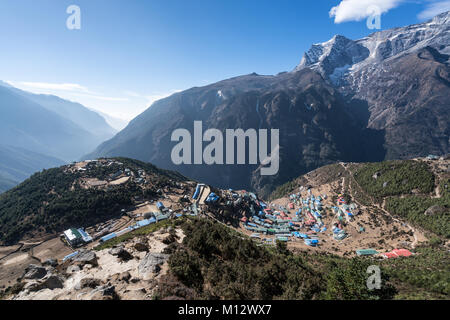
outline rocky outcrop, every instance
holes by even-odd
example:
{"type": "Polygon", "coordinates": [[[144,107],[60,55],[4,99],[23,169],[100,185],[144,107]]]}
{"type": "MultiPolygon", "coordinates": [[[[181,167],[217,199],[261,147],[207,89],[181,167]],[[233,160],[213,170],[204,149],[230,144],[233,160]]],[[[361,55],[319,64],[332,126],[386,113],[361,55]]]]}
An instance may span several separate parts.
{"type": "Polygon", "coordinates": [[[25,272],[23,276],[24,279],[40,279],[44,278],[47,274],[47,270],[43,267],[31,264],[25,270],[25,272]]]}
{"type": "Polygon", "coordinates": [[[91,297],[90,295],[91,300],[118,300],[119,298],[115,290],[115,286],[109,285],[105,285],[107,286],[101,286],[95,289],[91,292],[91,297]]]}
{"type": "Polygon", "coordinates": [[[64,280],[61,276],[52,274],[44,280],[41,285],[41,288],[46,289],[50,289],[50,290],[63,288],[64,286],[64,280]]]}
{"type": "Polygon", "coordinates": [[[90,288],[94,289],[102,285],[102,281],[98,279],[92,278],[84,278],[80,280],[80,281],[75,287],[76,290],[80,290],[86,288],[90,288]]]}
{"type": "Polygon", "coordinates": [[[96,255],[93,251],[86,250],[82,251],[72,259],[78,265],[83,266],[87,264],[88,264],[95,267],[98,266],[97,256],[96,255]]]}
{"type": "Polygon", "coordinates": [[[443,206],[438,205],[434,205],[430,207],[423,213],[427,216],[431,216],[442,213],[449,210],[450,209],[447,209],[443,206]]]}
{"type": "Polygon", "coordinates": [[[145,279],[146,279],[157,273],[161,270],[161,265],[165,263],[168,260],[169,256],[168,254],[154,253],[148,253],[142,260],[139,265],[138,270],[139,274],[145,279]]]}
{"type": "Polygon", "coordinates": [[[149,248],[147,244],[143,242],[139,242],[135,243],[133,247],[135,247],[133,248],[139,252],[148,252],[149,250],[149,248]]]}
{"type": "Polygon", "coordinates": [[[134,258],[133,257],[127,250],[126,250],[122,247],[115,247],[117,248],[113,248],[108,252],[112,255],[116,256],[122,261],[126,262],[134,258]]]}

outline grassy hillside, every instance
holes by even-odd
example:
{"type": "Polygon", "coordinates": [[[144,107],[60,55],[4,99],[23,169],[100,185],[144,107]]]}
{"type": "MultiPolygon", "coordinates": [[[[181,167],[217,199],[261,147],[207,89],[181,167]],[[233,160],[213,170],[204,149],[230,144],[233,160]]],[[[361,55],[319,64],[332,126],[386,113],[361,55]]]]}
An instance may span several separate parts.
{"type": "Polygon", "coordinates": [[[425,163],[418,161],[385,161],[387,162],[365,164],[358,170],[354,176],[358,183],[368,194],[377,199],[388,196],[393,196],[405,194],[410,194],[414,191],[423,194],[431,193],[434,189],[434,176],[425,163]]]}
{"type": "MultiPolygon", "coordinates": [[[[143,189],[135,183],[130,181],[123,185],[109,186],[107,190],[92,188],[87,189],[83,188],[77,183],[78,179],[85,177],[87,173],[75,172],[70,172],[66,166],[42,171],[37,173],[18,186],[0,196],[0,241],[6,244],[15,243],[27,234],[44,234],[60,232],[71,226],[87,226],[104,221],[119,214],[121,209],[133,204],[132,197],[137,196],[152,197],[157,188],[169,185],[171,180],[178,181],[184,179],[181,175],[170,171],[160,170],[153,165],[134,160],[119,158],[123,166],[135,171],[143,168],[151,178],[151,187],[143,189]]],[[[118,168],[114,165],[108,167],[104,166],[91,168],[87,176],[103,179],[108,175],[116,172],[118,168]]]]}
{"type": "Polygon", "coordinates": [[[386,206],[386,210],[393,214],[397,215],[416,226],[423,228],[445,238],[450,238],[450,194],[448,190],[445,186],[449,184],[449,179],[442,177],[439,183],[439,188],[441,191],[440,198],[433,195],[436,185],[439,180],[433,173],[425,162],[419,161],[387,161],[389,162],[364,164],[355,172],[354,177],[358,184],[364,191],[368,195],[374,200],[380,202],[385,198],[386,206]],[[430,214],[425,214],[426,210],[436,205],[436,209],[430,214]]]}
{"type": "Polygon", "coordinates": [[[400,216],[416,225],[418,225],[440,236],[450,239],[450,191],[444,187],[450,185],[450,179],[445,179],[440,184],[441,198],[433,198],[421,196],[410,196],[402,198],[394,197],[387,198],[386,207],[388,211],[400,216]],[[424,214],[429,208],[433,208],[429,214],[424,214]]]}
{"type": "Polygon", "coordinates": [[[410,258],[380,261],[363,258],[348,259],[329,254],[304,253],[294,254],[287,250],[284,244],[278,243],[276,247],[259,246],[250,239],[219,223],[197,218],[186,219],[182,226],[186,236],[181,244],[174,243],[167,248],[167,252],[172,254],[169,263],[170,272],[160,280],[158,293],[154,298],[161,299],[195,298],[200,299],[361,299],[367,300],[378,299],[445,299],[449,297],[450,291],[449,281],[450,273],[447,267],[449,262],[449,253],[439,248],[424,247],[418,248],[418,254],[410,258]],[[381,290],[367,290],[367,267],[374,264],[381,268],[382,284],[381,290]]]}

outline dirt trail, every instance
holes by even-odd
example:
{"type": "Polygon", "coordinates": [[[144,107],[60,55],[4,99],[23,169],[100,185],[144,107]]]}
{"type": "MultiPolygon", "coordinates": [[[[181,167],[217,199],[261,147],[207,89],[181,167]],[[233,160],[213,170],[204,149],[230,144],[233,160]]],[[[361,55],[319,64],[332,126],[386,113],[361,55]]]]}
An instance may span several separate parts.
{"type": "MultiPolygon", "coordinates": [[[[383,199],[383,203],[381,205],[374,201],[373,197],[365,193],[365,195],[371,198],[372,202],[373,205],[377,208],[382,211],[393,220],[397,222],[406,226],[412,231],[414,240],[411,245],[413,249],[415,248],[419,240],[416,234],[417,232],[415,228],[410,225],[410,224],[395,217],[389,212],[385,209],[386,201],[386,199],[383,199]]],[[[347,173],[349,173],[350,177],[352,177],[354,182],[358,185],[360,189],[364,192],[362,188],[354,178],[353,173],[344,163],[340,163],[341,165],[347,173]]],[[[342,178],[342,184],[341,182],[342,191],[343,193],[345,184],[344,185],[345,178],[342,178]]],[[[362,206],[353,196],[353,200],[358,206],[362,207],[362,206]]],[[[351,196],[352,194],[352,190],[350,182],[349,184],[349,190],[351,196]]]]}

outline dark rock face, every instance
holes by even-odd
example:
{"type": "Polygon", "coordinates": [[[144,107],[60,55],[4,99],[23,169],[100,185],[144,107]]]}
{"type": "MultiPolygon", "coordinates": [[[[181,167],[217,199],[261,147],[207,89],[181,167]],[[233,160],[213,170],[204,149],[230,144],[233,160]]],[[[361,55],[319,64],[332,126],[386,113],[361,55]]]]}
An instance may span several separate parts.
{"type": "Polygon", "coordinates": [[[44,278],[47,274],[47,270],[43,267],[42,267],[35,265],[29,265],[26,269],[23,278],[26,279],[40,279],[44,278]]]}
{"type": "Polygon", "coordinates": [[[133,256],[127,251],[122,247],[116,247],[118,248],[113,248],[108,252],[112,255],[117,256],[120,260],[125,261],[125,262],[130,260],[133,259],[133,256]]]}
{"type": "Polygon", "coordinates": [[[368,129],[383,130],[386,150],[386,159],[404,159],[433,154],[441,155],[448,153],[450,146],[449,136],[450,132],[450,103],[448,98],[450,94],[450,67],[446,64],[439,62],[436,50],[428,46],[418,51],[381,64],[373,73],[372,77],[367,77],[368,71],[366,67],[351,77],[358,78],[358,86],[352,89],[356,93],[353,98],[365,99],[368,103],[370,115],[367,120],[368,129]]]}
{"type": "Polygon", "coordinates": [[[355,116],[346,111],[350,108],[339,93],[318,74],[310,70],[303,70],[295,73],[289,73],[271,77],[252,75],[231,79],[203,88],[194,88],[159,101],[131,122],[129,126],[121,132],[113,139],[102,144],[92,157],[105,156],[124,155],[153,163],[158,166],[177,171],[189,177],[220,187],[256,189],[260,192],[270,192],[274,185],[283,183],[303,173],[336,161],[355,161],[374,160],[369,155],[376,153],[375,159],[384,159],[382,139],[378,139],[376,130],[366,130],[355,116]],[[227,129],[270,129],[280,129],[280,170],[276,176],[261,176],[259,165],[176,165],[172,163],[171,152],[176,143],[171,141],[171,134],[175,129],[182,128],[189,130],[193,137],[193,125],[196,120],[203,121],[203,131],[213,127],[223,132],[227,129]],[[375,141],[367,146],[366,140],[375,141]]]}
{"type": "Polygon", "coordinates": [[[51,275],[41,284],[42,288],[47,288],[53,290],[53,289],[62,288],[64,287],[64,281],[60,276],[56,275],[51,275]]]}

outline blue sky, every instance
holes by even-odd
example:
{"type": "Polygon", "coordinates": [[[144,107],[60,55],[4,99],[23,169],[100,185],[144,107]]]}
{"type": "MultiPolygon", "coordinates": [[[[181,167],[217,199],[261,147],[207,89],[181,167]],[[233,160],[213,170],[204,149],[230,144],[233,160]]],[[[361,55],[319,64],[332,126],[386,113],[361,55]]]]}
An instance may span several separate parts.
{"type": "Polygon", "coordinates": [[[349,0],[339,1],[318,0],[314,1],[296,0],[157,0],[69,0],[0,0],[0,38],[2,42],[0,53],[0,78],[20,88],[34,92],[55,94],[117,117],[129,120],[147,108],[154,100],[194,86],[201,86],[227,78],[248,73],[272,74],[293,69],[311,44],[326,41],[337,33],[355,39],[374,32],[368,28],[361,3],[367,6],[376,2],[382,10],[382,29],[422,22],[438,12],[450,9],[450,0],[349,0]],[[81,8],[81,30],[70,30],[66,27],[67,7],[73,4],[81,8]],[[334,7],[335,15],[330,17],[330,10],[334,7]]]}

